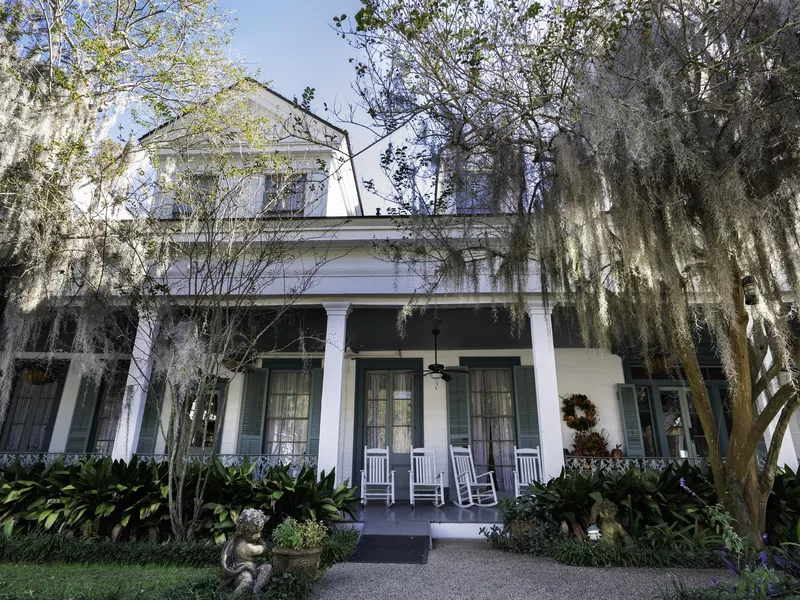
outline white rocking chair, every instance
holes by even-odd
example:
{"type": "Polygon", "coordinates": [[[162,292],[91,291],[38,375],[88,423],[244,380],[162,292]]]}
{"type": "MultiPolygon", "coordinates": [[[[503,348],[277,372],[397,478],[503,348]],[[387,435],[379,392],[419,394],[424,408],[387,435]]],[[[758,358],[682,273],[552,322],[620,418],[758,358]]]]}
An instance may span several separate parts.
{"type": "Polygon", "coordinates": [[[444,503],[444,497],[443,472],[436,473],[435,450],[431,448],[412,448],[410,452],[411,466],[409,472],[410,494],[410,503],[413,508],[416,500],[432,500],[435,507],[441,507],[444,503]]]}
{"type": "Polygon", "coordinates": [[[526,491],[531,482],[542,482],[542,468],[539,448],[519,448],[514,447],[515,460],[514,481],[515,496],[519,497],[526,493],[530,492],[526,491]],[[523,492],[523,487],[527,489],[523,492]]]}
{"type": "Polygon", "coordinates": [[[369,499],[383,499],[387,507],[393,505],[395,501],[395,472],[390,470],[389,459],[389,448],[371,449],[364,447],[364,468],[361,472],[361,504],[366,505],[369,499]]]}
{"type": "Polygon", "coordinates": [[[480,475],[476,475],[473,458],[470,447],[458,447],[450,446],[450,451],[453,467],[453,475],[456,491],[454,502],[458,507],[481,506],[494,506],[498,504],[497,495],[493,471],[489,471],[480,475]]]}

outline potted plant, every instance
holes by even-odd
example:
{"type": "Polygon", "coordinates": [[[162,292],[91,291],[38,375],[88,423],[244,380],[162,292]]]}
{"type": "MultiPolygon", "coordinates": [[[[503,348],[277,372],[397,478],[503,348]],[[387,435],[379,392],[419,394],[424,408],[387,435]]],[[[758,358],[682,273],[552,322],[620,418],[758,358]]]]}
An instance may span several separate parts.
{"type": "Polygon", "coordinates": [[[286,518],[273,532],[273,541],[275,545],[272,550],[273,556],[273,567],[276,572],[291,571],[305,571],[311,575],[315,575],[319,567],[322,550],[322,544],[327,536],[327,530],[322,522],[313,520],[299,523],[294,518],[286,518]]]}

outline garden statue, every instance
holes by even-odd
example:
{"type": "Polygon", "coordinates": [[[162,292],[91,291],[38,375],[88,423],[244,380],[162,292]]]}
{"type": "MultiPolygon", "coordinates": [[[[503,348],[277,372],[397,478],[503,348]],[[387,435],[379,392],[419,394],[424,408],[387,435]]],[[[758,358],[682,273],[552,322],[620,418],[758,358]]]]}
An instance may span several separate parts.
{"type": "Polygon", "coordinates": [[[272,576],[272,567],[268,564],[258,564],[258,559],[263,556],[266,551],[266,543],[260,538],[267,519],[262,511],[250,508],[243,510],[236,522],[236,532],[226,543],[223,549],[220,564],[220,580],[223,587],[233,588],[236,593],[251,592],[255,595],[259,595],[272,576]]]}
{"type": "Polygon", "coordinates": [[[612,544],[616,542],[628,543],[632,540],[629,535],[620,524],[616,521],[617,507],[614,503],[608,500],[601,500],[595,502],[591,510],[591,522],[598,523],[602,537],[607,543],[612,544]]]}

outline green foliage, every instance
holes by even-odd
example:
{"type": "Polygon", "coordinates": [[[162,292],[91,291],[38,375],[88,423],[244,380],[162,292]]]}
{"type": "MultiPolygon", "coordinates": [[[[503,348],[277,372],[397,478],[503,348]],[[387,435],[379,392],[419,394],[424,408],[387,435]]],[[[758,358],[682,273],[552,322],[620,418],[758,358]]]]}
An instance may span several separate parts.
{"type": "Polygon", "coordinates": [[[328,567],[340,562],[346,561],[354,553],[359,536],[359,532],[354,528],[346,529],[334,529],[323,543],[323,550],[321,558],[321,563],[324,567],[328,567]]]}
{"type": "Polygon", "coordinates": [[[788,466],[778,472],[775,478],[772,490],[767,503],[767,525],[766,530],[769,536],[769,540],[775,542],[782,541],[800,543],[800,475],[788,466]]]}
{"type": "Polygon", "coordinates": [[[300,523],[298,523],[294,518],[288,517],[277,526],[273,532],[272,538],[274,543],[278,546],[289,549],[295,549],[316,548],[321,547],[328,535],[325,525],[321,522],[312,520],[300,523]]]}
{"type": "Polygon", "coordinates": [[[0,569],[0,600],[15,600],[25,598],[29,600],[57,600],[73,598],[77,600],[142,600],[160,597],[172,587],[200,586],[215,581],[211,589],[216,589],[217,570],[209,567],[204,569],[125,565],[55,565],[1,564],[0,569]]]}
{"type": "Polygon", "coordinates": [[[572,538],[558,537],[550,540],[546,550],[546,555],[567,565],[593,567],[659,567],[716,568],[723,566],[720,557],[710,549],[679,543],[674,546],[660,547],[638,542],[630,545],[616,545],[597,542],[581,542],[572,538]]]}
{"type": "Polygon", "coordinates": [[[46,564],[50,563],[105,564],[155,565],[189,567],[216,566],[219,560],[220,552],[219,546],[206,542],[179,542],[153,543],[148,541],[134,542],[113,542],[107,539],[89,538],[81,538],[68,534],[48,533],[29,535],[0,536],[0,563],[27,563],[46,564]]]}
{"type": "Polygon", "coordinates": [[[518,519],[530,516],[540,520],[550,518],[556,522],[575,523],[585,530],[590,523],[591,506],[598,500],[603,499],[613,501],[618,507],[617,521],[635,538],[647,527],[664,523],[671,525],[698,526],[711,524],[702,498],[708,498],[710,505],[716,501],[716,495],[713,487],[706,479],[700,469],[685,462],[677,466],[671,464],[661,473],[651,470],[642,473],[632,468],[621,474],[601,470],[585,473],[575,470],[568,471],[544,484],[532,484],[534,496],[504,504],[505,519],[518,519]],[[690,487],[695,495],[681,487],[681,480],[690,487]]]}
{"type": "Polygon", "coordinates": [[[290,549],[300,549],[303,541],[302,533],[296,520],[292,518],[285,518],[275,529],[272,535],[272,539],[275,544],[280,547],[290,549]]]}
{"type": "Polygon", "coordinates": [[[337,486],[335,482],[335,474],[333,470],[329,473],[322,471],[318,480],[314,469],[304,465],[296,477],[292,478],[286,468],[273,467],[265,479],[268,483],[268,490],[271,501],[271,513],[279,520],[291,516],[299,521],[320,520],[326,523],[340,519],[340,511],[353,517],[353,511],[355,490],[342,483],[337,486]]]}
{"type": "MultiPolygon", "coordinates": [[[[168,539],[170,531],[167,464],[134,460],[129,464],[107,458],[87,458],[67,467],[60,458],[48,466],[38,464],[28,467],[15,466],[0,474],[0,525],[7,536],[38,531],[69,532],[86,537],[154,541],[168,539]]],[[[341,518],[341,510],[350,515],[355,490],[344,484],[336,486],[334,473],[324,474],[317,483],[314,470],[304,467],[297,477],[291,477],[286,466],[273,466],[261,480],[253,478],[253,465],[246,461],[240,466],[226,467],[215,457],[209,465],[191,464],[185,481],[184,496],[188,515],[199,481],[204,481],[204,501],[193,534],[194,538],[209,539],[221,544],[234,529],[237,517],[244,508],[259,508],[271,517],[267,527],[288,516],[300,520],[317,520],[327,524],[341,518]]]]}

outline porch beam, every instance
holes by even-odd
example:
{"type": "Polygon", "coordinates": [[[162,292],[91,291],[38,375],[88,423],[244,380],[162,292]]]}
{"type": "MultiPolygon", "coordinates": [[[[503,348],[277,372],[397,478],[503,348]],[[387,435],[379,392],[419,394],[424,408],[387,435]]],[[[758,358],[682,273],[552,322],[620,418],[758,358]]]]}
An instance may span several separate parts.
{"type": "MultiPolygon", "coordinates": [[[[323,470],[327,473],[338,466],[340,454],[340,432],[341,426],[345,372],[346,320],[352,309],[350,302],[327,302],[322,304],[327,312],[327,325],[324,360],[319,443],[317,466],[319,473],[323,470]]],[[[337,467],[336,478],[337,483],[342,481],[341,470],[337,467]]]]}
{"type": "Polygon", "coordinates": [[[552,333],[551,317],[552,309],[545,306],[542,300],[529,302],[528,308],[531,330],[535,381],[540,433],[540,449],[545,480],[559,476],[564,466],[563,444],[561,422],[561,413],[558,392],[554,345],[552,333]]]}
{"type": "Polygon", "coordinates": [[[140,311],[137,328],[125,389],[125,393],[112,453],[112,459],[130,461],[138,445],[145,405],[151,377],[154,344],[158,331],[159,321],[157,311],[140,311]]]}

